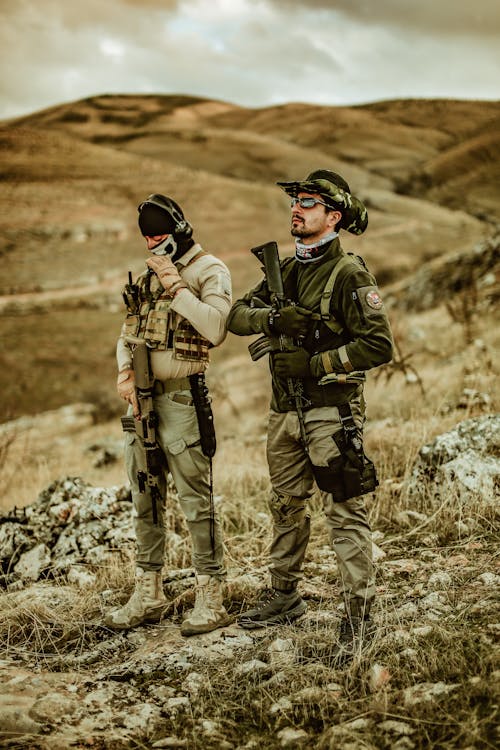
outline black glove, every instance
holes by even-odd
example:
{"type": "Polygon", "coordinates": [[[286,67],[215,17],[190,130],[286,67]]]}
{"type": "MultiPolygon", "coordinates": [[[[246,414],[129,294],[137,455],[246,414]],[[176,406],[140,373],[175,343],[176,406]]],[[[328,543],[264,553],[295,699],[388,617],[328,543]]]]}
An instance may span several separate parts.
{"type": "Polygon", "coordinates": [[[310,367],[310,355],[304,348],[297,348],[296,350],[285,352],[278,352],[273,355],[274,371],[279,377],[288,377],[297,378],[306,377],[311,374],[310,367]]]}
{"type": "Polygon", "coordinates": [[[278,311],[272,313],[270,317],[270,326],[272,331],[278,334],[283,334],[295,338],[306,335],[308,331],[311,311],[305,308],[298,306],[288,306],[282,308],[278,311]]]}

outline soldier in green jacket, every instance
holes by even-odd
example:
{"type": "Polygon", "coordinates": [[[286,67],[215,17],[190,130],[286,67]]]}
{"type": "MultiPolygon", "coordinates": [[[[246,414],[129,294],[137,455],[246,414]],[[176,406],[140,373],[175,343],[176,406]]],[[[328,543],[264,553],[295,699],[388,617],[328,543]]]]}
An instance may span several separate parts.
{"type": "Polygon", "coordinates": [[[374,278],[359,257],[342,252],[338,234],[340,228],[360,235],[369,223],[366,209],[341,176],[328,170],[316,170],[303,181],[278,183],[291,198],[291,231],[296,243],[295,256],[280,261],[286,304],[277,310],[271,306],[271,297],[266,279],[234,304],[227,319],[228,330],[238,335],[266,334],[274,342],[289,336],[296,345],[282,352],[277,345],[271,355],[272,395],[268,432],[267,456],[272,487],[270,505],[273,521],[273,536],[270,552],[271,589],[266,589],[256,606],[240,615],[239,624],[248,629],[289,622],[304,614],[306,606],[297,589],[310,533],[308,502],[317,483],[322,496],[332,546],[336,553],[345,603],[345,616],[341,621],[337,658],[344,663],[374,633],[369,613],[375,593],[371,533],[362,495],[375,489],[377,483],[374,467],[363,452],[362,435],[365,407],[363,395],[364,371],[388,362],[392,356],[392,336],[385,309],[374,278]],[[300,384],[300,407],[290,393],[290,383],[300,384]]]}

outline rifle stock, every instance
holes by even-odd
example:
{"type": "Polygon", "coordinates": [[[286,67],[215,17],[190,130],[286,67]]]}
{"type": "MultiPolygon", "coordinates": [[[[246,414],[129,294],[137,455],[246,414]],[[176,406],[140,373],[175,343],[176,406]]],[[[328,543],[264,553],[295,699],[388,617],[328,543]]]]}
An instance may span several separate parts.
{"type": "Polygon", "coordinates": [[[153,403],[153,394],[154,378],[151,368],[149,353],[145,340],[130,336],[125,339],[131,345],[132,353],[132,362],[135,379],[136,394],[140,412],[139,417],[124,416],[121,420],[124,431],[133,431],[141,438],[144,454],[146,471],[137,471],[137,479],[140,493],[144,493],[149,490],[151,497],[154,524],[158,524],[158,503],[162,501],[160,483],[159,478],[165,465],[165,457],[157,441],[157,430],[158,420],[153,403]]]}

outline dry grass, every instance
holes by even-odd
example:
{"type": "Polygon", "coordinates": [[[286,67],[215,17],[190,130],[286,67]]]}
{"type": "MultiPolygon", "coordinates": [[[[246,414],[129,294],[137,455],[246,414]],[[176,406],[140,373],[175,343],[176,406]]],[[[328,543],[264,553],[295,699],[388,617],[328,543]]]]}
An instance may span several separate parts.
{"type": "MultiPolygon", "coordinates": [[[[403,721],[412,744],[396,745],[406,750],[494,748],[496,694],[493,674],[498,665],[488,625],[494,615],[495,601],[477,588],[477,576],[494,567],[498,520],[491,501],[479,498],[464,510],[450,494],[442,500],[424,492],[419,507],[409,504],[405,494],[384,481],[370,507],[375,529],[384,534],[382,545],[390,560],[407,560],[406,568],[379,563],[377,575],[378,600],[375,616],[379,629],[377,640],[347,668],[337,669],[332,659],[338,620],[314,621],[315,610],[337,612],[339,589],[334,576],[335,569],[317,574],[327,540],[318,502],[313,501],[313,533],[305,568],[315,573],[315,587],[305,586],[312,618],[303,623],[275,628],[260,636],[233,661],[193,659],[191,668],[202,677],[189,713],[173,714],[166,721],[167,733],[185,739],[191,748],[238,747],[253,741],[263,748],[279,748],[277,733],[284,727],[300,728],[309,734],[305,747],[329,749],[341,747],[372,748],[396,747],[382,722],[403,721]],[[405,607],[426,593],[428,576],[437,570],[447,571],[454,581],[442,595],[448,609],[433,620],[415,606],[410,612],[405,607]],[[277,638],[292,639],[292,657],[278,666],[240,676],[237,671],[241,663],[256,658],[268,663],[270,645],[277,638]],[[444,683],[453,689],[432,702],[408,703],[405,692],[417,683],[444,683]],[[396,513],[407,508],[427,514],[428,522],[412,528],[399,525],[396,513]],[[465,540],[457,530],[457,521],[475,522],[465,540]],[[199,728],[207,720],[217,727],[216,734],[205,738],[199,728]]],[[[76,668],[92,683],[92,671],[114,661],[120,674],[120,660],[132,657],[141,665],[133,641],[111,638],[98,624],[105,606],[125,601],[133,585],[133,557],[127,554],[99,570],[94,589],[86,593],[62,581],[3,595],[0,619],[0,643],[6,658],[47,672],[76,668]]],[[[265,554],[270,529],[266,509],[268,483],[264,465],[262,441],[249,446],[248,436],[232,446],[224,441],[224,465],[216,468],[217,500],[224,522],[230,578],[228,607],[235,613],[256,599],[257,589],[242,574],[253,571],[264,582],[265,554]]],[[[376,448],[386,476],[406,477],[423,432],[399,430],[376,448]],[[391,437],[405,442],[394,455],[391,437]]],[[[151,700],[159,687],[183,694],[184,672],[158,670],[146,671],[132,680],[135,700],[151,700]]],[[[185,589],[165,588],[175,598],[166,615],[176,623],[193,598],[185,589]]],[[[182,552],[168,560],[168,568],[187,564],[182,552]]],[[[47,741],[41,738],[28,747],[47,748],[47,741]]],[[[129,737],[129,747],[141,747],[141,741],[129,737]]],[[[166,640],[157,643],[164,652],[166,640]]]]}

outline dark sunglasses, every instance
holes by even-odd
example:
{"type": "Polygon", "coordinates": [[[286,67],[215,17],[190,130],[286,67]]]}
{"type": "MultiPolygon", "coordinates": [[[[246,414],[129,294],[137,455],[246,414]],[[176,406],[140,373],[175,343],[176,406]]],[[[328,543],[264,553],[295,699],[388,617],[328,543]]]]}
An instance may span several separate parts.
{"type": "Polygon", "coordinates": [[[307,208],[305,209],[313,208],[316,204],[320,204],[330,208],[332,208],[322,201],[316,199],[311,197],[291,197],[291,207],[293,207],[298,203],[301,208],[307,208]]]}

